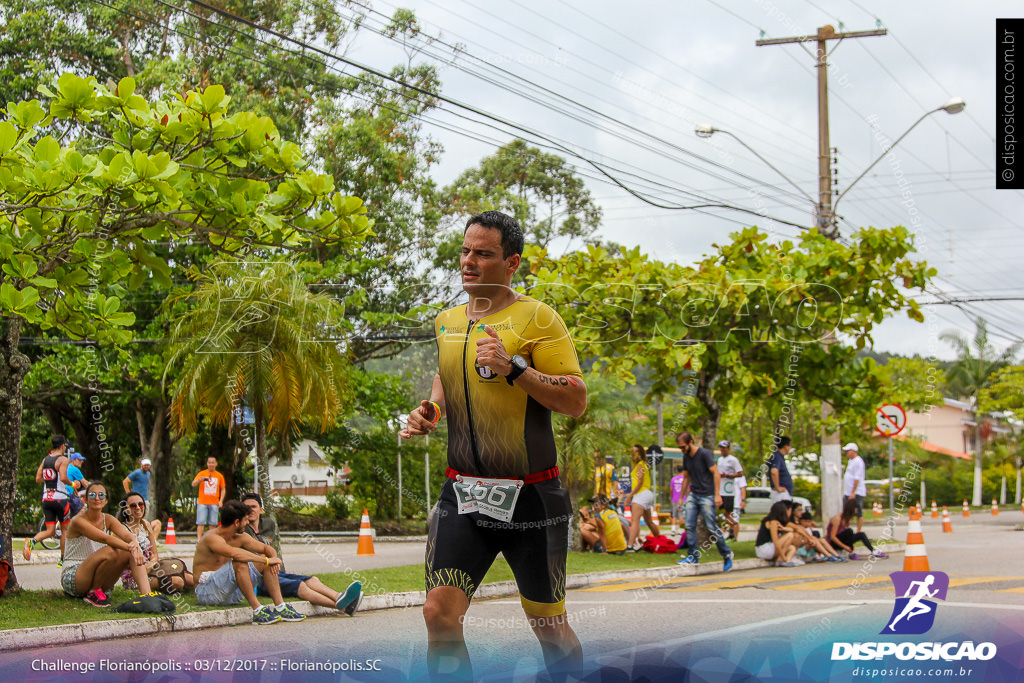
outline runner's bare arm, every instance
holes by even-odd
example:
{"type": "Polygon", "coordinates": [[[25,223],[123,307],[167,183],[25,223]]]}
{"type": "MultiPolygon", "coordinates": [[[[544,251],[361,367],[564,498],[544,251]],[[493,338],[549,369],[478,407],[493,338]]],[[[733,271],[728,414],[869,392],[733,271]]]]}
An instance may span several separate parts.
{"type": "Polygon", "coordinates": [[[442,384],[439,375],[435,374],[431,390],[431,395],[429,400],[424,401],[408,415],[406,429],[400,431],[398,435],[407,440],[413,436],[420,436],[428,434],[436,429],[437,423],[446,413],[445,401],[442,384]],[[433,403],[440,409],[440,414],[435,416],[434,413],[435,409],[433,403]]]}

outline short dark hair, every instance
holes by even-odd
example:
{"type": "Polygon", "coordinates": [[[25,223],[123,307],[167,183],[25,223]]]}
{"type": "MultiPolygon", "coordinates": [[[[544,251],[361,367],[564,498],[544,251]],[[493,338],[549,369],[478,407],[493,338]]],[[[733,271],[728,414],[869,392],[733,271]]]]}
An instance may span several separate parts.
{"type": "Polygon", "coordinates": [[[248,500],[255,500],[262,509],[263,507],[262,498],[258,493],[254,492],[248,492],[242,497],[241,501],[243,504],[248,500]]]}
{"type": "Polygon", "coordinates": [[[788,446],[791,444],[791,439],[787,436],[782,436],[777,438],[777,448],[780,448],[788,446]]]}
{"type": "Polygon", "coordinates": [[[237,500],[228,500],[223,505],[220,512],[221,525],[226,527],[231,525],[238,520],[243,520],[249,515],[249,509],[241,502],[237,500]]]}
{"type": "Polygon", "coordinates": [[[501,234],[501,242],[503,253],[503,258],[508,258],[515,254],[522,256],[524,245],[524,237],[523,232],[517,221],[513,217],[498,211],[485,211],[474,215],[468,219],[464,230],[464,235],[472,225],[477,224],[485,227],[499,230],[501,234]]]}
{"type": "Polygon", "coordinates": [[[52,448],[56,449],[68,443],[68,441],[63,434],[56,434],[51,437],[52,448]]]}
{"type": "Polygon", "coordinates": [[[675,436],[677,443],[679,439],[682,438],[683,442],[687,444],[693,443],[694,440],[691,434],[687,431],[681,431],[683,432],[678,432],[675,436]]]}

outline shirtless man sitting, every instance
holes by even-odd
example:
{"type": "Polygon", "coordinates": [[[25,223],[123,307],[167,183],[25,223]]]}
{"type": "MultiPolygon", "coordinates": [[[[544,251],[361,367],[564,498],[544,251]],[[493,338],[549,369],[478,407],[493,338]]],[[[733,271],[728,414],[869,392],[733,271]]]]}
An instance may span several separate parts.
{"type": "Polygon", "coordinates": [[[249,509],[236,499],[224,503],[221,512],[221,526],[205,534],[198,542],[194,557],[193,570],[197,580],[195,591],[198,604],[223,606],[236,604],[244,597],[253,610],[252,623],[259,625],[271,624],[281,621],[302,621],[305,617],[283,602],[278,577],[281,561],[272,547],[257,541],[243,532],[249,509]],[[262,586],[273,601],[275,607],[259,604],[255,591],[262,586]]]}

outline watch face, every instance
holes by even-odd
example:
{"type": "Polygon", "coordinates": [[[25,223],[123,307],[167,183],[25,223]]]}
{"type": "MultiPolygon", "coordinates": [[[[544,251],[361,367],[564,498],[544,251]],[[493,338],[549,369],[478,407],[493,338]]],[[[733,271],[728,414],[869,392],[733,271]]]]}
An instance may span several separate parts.
{"type": "Polygon", "coordinates": [[[522,356],[514,355],[511,360],[514,367],[519,370],[524,371],[528,368],[528,363],[522,356]]]}

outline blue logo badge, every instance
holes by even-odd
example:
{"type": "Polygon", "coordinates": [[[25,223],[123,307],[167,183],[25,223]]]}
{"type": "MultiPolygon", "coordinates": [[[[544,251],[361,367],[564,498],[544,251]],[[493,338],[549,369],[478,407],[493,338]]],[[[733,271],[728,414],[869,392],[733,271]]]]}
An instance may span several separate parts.
{"type": "Polygon", "coordinates": [[[933,626],[937,605],[932,599],[945,600],[949,585],[949,576],[943,572],[895,572],[889,575],[894,585],[896,598],[894,608],[886,627],[879,633],[886,634],[917,635],[926,633],[933,626]]]}

